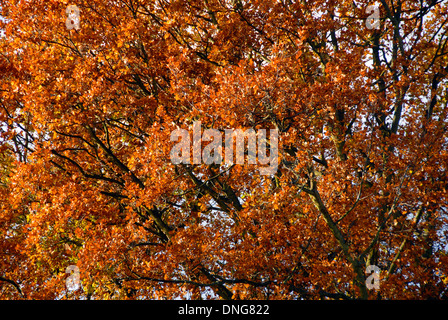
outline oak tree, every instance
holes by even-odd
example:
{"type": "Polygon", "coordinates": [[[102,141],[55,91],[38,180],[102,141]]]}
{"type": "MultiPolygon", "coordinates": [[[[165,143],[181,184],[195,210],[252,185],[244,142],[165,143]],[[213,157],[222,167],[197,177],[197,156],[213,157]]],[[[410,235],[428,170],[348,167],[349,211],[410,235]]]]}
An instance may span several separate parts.
{"type": "Polygon", "coordinates": [[[0,15],[0,297],[4,299],[313,299],[446,299],[448,278],[447,235],[448,140],[447,136],[448,8],[444,0],[379,0],[374,8],[368,1],[216,0],[76,0],[0,0],[0,15]],[[178,128],[191,131],[194,121],[201,121],[202,129],[262,129],[279,131],[278,170],[272,175],[261,175],[255,164],[173,164],[169,156],[173,145],[169,135],[178,128]],[[368,289],[366,268],[373,264],[380,269],[380,289],[368,289]],[[76,291],[66,286],[67,266],[79,267],[80,284],[76,291]],[[73,4],[80,12],[66,11],[73,4]]]}

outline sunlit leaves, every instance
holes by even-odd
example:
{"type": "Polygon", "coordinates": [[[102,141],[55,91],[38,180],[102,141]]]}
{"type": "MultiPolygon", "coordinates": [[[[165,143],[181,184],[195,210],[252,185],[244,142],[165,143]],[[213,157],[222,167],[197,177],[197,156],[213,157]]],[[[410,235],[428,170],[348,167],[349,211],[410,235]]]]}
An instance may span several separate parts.
{"type": "Polygon", "coordinates": [[[79,1],[80,29],[66,29],[68,1],[0,1],[5,20],[1,22],[0,93],[0,248],[0,276],[11,281],[0,281],[1,298],[71,299],[234,298],[249,299],[396,298],[446,298],[446,215],[447,165],[446,27],[444,21],[447,9],[445,2],[386,1],[387,7],[380,6],[380,29],[366,28],[368,1],[153,1],[79,1]],[[191,133],[193,122],[200,120],[204,129],[277,129],[279,133],[279,169],[273,176],[261,176],[254,164],[173,165],[170,160],[171,131],[181,128],[191,133]],[[369,263],[381,269],[380,292],[366,290],[364,270],[369,263]],[[69,264],[79,267],[81,287],[73,292],[64,286],[69,264]]]}

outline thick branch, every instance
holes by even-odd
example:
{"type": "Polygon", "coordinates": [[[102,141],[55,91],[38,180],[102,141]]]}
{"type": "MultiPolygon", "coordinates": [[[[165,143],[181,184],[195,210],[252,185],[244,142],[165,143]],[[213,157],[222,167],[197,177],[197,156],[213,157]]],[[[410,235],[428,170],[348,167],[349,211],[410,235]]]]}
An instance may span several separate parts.
{"type": "Polygon", "coordinates": [[[20,286],[14,281],[0,276],[0,281],[3,281],[8,283],[14,286],[15,288],[23,298],[25,297],[21,289],[20,290],[20,286]]]}

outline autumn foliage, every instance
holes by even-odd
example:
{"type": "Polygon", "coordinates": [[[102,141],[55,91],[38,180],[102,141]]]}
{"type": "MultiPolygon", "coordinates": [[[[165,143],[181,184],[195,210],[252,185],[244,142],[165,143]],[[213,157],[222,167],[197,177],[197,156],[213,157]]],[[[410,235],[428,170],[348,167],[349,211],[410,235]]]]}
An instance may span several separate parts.
{"type": "Polygon", "coordinates": [[[448,299],[448,196],[448,81],[448,5],[442,0],[378,0],[379,28],[368,28],[368,1],[212,0],[38,0],[0,0],[0,290],[0,298],[5,299],[399,299],[448,299]],[[260,175],[256,164],[172,164],[170,133],[179,127],[191,131],[193,121],[201,121],[203,129],[277,129],[279,136],[279,167],[274,175],[260,175]],[[381,269],[379,290],[366,288],[366,266],[375,265],[381,269]],[[66,6],[75,5],[80,9],[80,29],[67,29],[66,6]],[[76,291],[66,287],[67,266],[78,266],[81,284],[76,291]]]}

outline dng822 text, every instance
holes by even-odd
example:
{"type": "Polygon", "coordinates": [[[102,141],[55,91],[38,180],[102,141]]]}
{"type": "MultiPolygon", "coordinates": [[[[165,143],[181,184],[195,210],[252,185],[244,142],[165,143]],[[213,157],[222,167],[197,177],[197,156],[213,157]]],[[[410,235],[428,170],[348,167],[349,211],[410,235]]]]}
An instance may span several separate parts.
{"type": "Polygon", "coordinates": [[[236,305],[228,305],[224,304],[222,307],[222,314],[225,315],[229,314],[232,315],[249,315],[247,314],[254,315],[269,315],[269,305],[236,305]]]}

